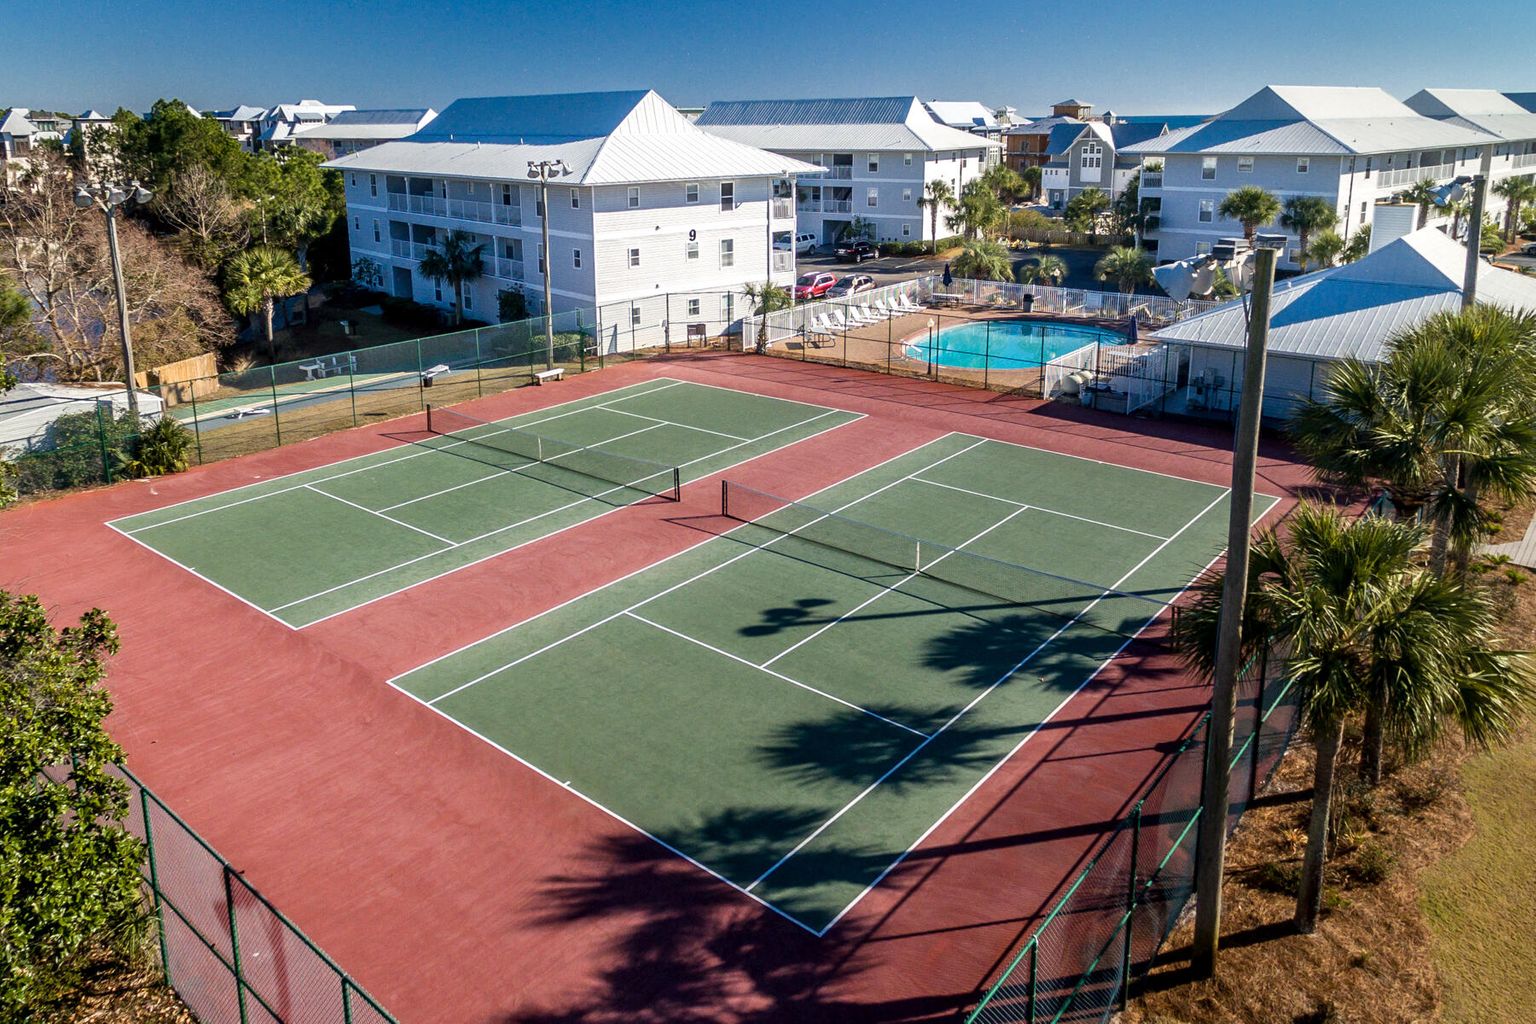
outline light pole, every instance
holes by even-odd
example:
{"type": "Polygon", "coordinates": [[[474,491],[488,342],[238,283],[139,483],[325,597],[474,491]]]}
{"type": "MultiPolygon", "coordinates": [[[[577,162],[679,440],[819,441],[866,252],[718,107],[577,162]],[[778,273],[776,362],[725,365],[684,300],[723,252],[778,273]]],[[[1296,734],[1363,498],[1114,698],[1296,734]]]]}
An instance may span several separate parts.
{"type": "Polygon", "coordinates": [[[547,185],[550,178],[562,177],[572,173],[563,160],[529,160],[528,165],[528,178],[539,180],[543,261],[542,275],[545,324],[547,369],[554,369],[554,349],[552,323],[552,294],[551,281],[553,262],[550,244],[549,221],[549,206],[547,185]]]}
{"type": "Polygon", "coordinates": [[[74,194],[74,205],[82,211],[94,206],[103,211],[106,221],[110,257],[119,322],[127,404],[136,426],[139,421],[139,412],[129,319],[116,226],[116,214],[119,207],[131,201],[144,205],[152,199],[152,193],[134,181],[126,185],[117,185],[100,182],[80,186],[74,194]]]}

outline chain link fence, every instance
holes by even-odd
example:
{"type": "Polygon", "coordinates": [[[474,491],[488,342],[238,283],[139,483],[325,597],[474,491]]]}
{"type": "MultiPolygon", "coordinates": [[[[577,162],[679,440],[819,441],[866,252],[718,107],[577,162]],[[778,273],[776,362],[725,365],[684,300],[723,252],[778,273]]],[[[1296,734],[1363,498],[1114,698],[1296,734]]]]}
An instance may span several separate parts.
{"type": "MultiPolygon", "coordinates": [[[[966,1024],[1056,1024],[1060,1022],[1104,1022],[1125,1005],[1132,979],[1146,970],[1195,891],[1196,848],[1205,766],[1209,713],[1194,726],[1139,797],[1132,810],[1107,837],[1040,924],[1011,953],[977,1005],[965,1017],[966,1024]]],[[[1229,833],[1267,782],[1285,752],[1298,722],[1297,693],[1284,676],[1282,660],[1266,652],[1249,661],[1240,679],[1233,748],[1229,833]]]]}
{"type": "Polygon", "coordinates": [[[159,957],[168,982],[202,1024],[394,1024],[393,1017],[125,767],[117,772],[129,787],[130,811],[124,827],[143,842],[147,853],[143,869],[147,891],[158,928],[159,957]]]}

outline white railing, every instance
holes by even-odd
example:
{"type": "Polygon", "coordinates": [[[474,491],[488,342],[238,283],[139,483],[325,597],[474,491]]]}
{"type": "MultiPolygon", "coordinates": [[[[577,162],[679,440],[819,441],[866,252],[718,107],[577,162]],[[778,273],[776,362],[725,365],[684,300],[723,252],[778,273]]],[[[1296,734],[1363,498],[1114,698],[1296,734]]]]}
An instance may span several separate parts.
{"type": "Polygon", "coordinates": [[[446,201],[435,196],[410,194],[391,192],[388,196],[388,209],[395,211],[440,216],[446,216],[446,201]]]}
{"type": "Polygon", "coordinates": [[[521,207],[502,204],[495,207],[494,222],[502,225],[519,226],[522,224],[521,207]]]}
{"type": "Polygon", "coordinates": [[[820,175],[811,175],[807,177],[817,177],[835,179],[852,179],[852,169],[851,165],[841,165],[829,168],[820,175]]]}
{"type": "Polygon", "coordinates": [[[793,219],[794,213],[792,209],[790,198],[776,197],[772,199],[771,217],[774,219],[793,219]]]}
{"type": "Polygon", "coordinates": [[[852,200],[825,200],[821,203],[823,212],[832,212],[851,213],[852,207],[852,200]]]}
{"type": "Polygon", "coordinates": [[[1140,179],[1140,188],[1143,189],[1161,188],[1163,183],[1163,176],[1161,172],[1142,172],[1140,179]]]}
{"type": "Polygon", "coordinates": [[[810,200],[798,202],[796,206],[797,211],[804,212],[820,212],[821,208],[821,201],[810,200]]]}
{"type": "Polygon", "coordinates": [[[515,261],[502,257],[496,257],[494,261],[494,276],[502,279],[520,282],[524,280],[524,271],[522,261],[515,261]]]}
{"type": "Polygon", "coordinates": [[[446,202],[446,216],[453,219],[468,220],[489,223],[494,221],[494,207],[490,202],[449,198],[446,202]]]}
{"type": "Polygon", "coordinates": [[[411,257],[411,244],[409,240],[392,238],[390,241],[392,255],[407,258],[411,257]]]}
{"type": "Polygon", "coordinates": [[[1511,167],[1518,168],[1532,167],[1536,165],[1536,153],[1528,153],[1511,157],[1511,167]]]}
{"type": "Polygon", "coordinates": [[[1378,187],[1384,188],[1415,184],[1420,181],[1427,179],[1453,178],[1456,174],[1455,164],[1446,163],[1419,167],[1384,170],[1380,172],[1378,179],[1378,187]]]}
{"type": "Polygon", "coordinates": [[[776,272],[787,271],[793,271],[796,265],[795,254],[791,251],[772,251],[771,269],[776,272]]]}

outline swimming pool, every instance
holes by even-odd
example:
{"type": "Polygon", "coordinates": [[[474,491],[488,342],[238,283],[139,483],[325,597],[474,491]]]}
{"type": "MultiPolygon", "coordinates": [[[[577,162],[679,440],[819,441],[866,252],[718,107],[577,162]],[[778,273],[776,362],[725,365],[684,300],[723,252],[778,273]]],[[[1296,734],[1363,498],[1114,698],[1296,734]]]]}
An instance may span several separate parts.
{"type": "Polygon", "coordinates": [[[907,342],[905,353],[912,360],[953,368],[1005,370],[1034,368],[1096,342],[1107,345],[1123,345],[1129,341],[1125,336],[1107,328],[1042,320],[988,320],[970,322],[942,328],[934,334],[925,333],[907,342]]]}

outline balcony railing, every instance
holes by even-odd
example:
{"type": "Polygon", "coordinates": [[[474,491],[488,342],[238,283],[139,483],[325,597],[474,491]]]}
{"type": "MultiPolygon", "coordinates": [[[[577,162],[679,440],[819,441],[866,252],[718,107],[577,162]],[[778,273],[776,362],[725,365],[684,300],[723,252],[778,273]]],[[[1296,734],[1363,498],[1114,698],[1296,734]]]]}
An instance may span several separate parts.
{"type": "Polygon", "coordinates": [[[1536,153],[1518,155],[1511,157],[1511,166],[1517,168],[1536,167],[1536,153]]]}
{"type": "Polygon", "coordinates": [[[446,202],[446,216],[452,219],[466,220],[490,223],[494,220],[494,205],[488,202],[449,198],[446,202]]]}
{"type": "Polygon", "coordinates": [[[1140,188],[1143,189],[1161,188],[1163,183],[1163,177],[1161,172],[1142,172],[1140,179],[1140,188]]]}
{"type": "Polygon", "coordinates": [[[852,200],[823,200],[822,205],[823,212],[836,213],[851,213],[852,209],[852,200]]]}
{"type": "Polygon", "coordinates": [[[496,257],[494,261],[494,276],[501,279],[520,282],[524,280],[524,270],[522,262],[502,257],[496,257]]]}
{"type": "Polygon", "coordinates": [[[1411,185],[1426,179],[1448,179],[1456,176],[1456,166],[1452,162],[1418,167],[1383,170],[1378,175],[1378,188],[1391,188],[1406,185],[1411,185]]]}
{"type": "Polygon", "coordinates": [[[771,215],[773,219],[793,219],[793,212],[790,198],[776,197],[772,199],[772,206],[771,215]]]}
{"type": "Polygon", "coordinates": [[[503,205],[495,206],[495,223],[503,225],[518,226],[522,224],[521,208],[517,206],[503,205]]]}
{"type": "Polygon", "coordinates": [[[408,240],[391,238],[390,242],[392,255],[399,257],[411,258],[411,244],[408,240]]]}
{"type": "Polygon", "coordinates": [[[771,266],[774,272],[792,272],[795,268],[795,254],[791,251],[775,250],[772,254],[771,266]]]}
{"type": "Polygon", "coordinates": [[[811,177],[817,177],[833,179],[852,179],[852,169],[851,165],[840,165],[829,168],[820,175],[814,175],[811,177]]]}
{"type": "Polygon", "coordinates": [[[446,216],[446,200],[433,196],[390,192],[388,196],[388,208],[393,211],[407,212],[437,216],[446,216]]]}
{"type": "Polygon", "coordinates": [[[797,202],[796,206],[796,210],[800,212],[820,212],[822,203],[818,200],[805,200],[797,202]]]}

